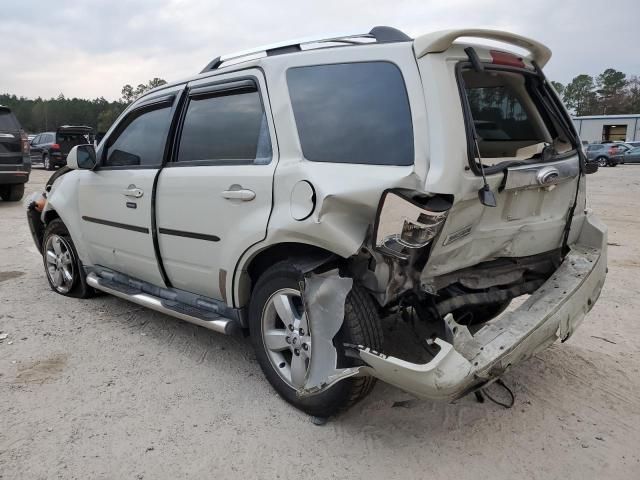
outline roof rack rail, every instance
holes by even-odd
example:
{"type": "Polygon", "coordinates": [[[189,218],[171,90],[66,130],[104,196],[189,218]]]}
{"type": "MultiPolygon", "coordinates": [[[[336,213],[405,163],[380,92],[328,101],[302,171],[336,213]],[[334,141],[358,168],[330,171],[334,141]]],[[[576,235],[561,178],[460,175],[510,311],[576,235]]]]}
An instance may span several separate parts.
{"type": "Polygon", "coordinates": [[[301,51],[303,45],[318,43],[336,43],[357,44],[366,43],[361,41],[363,39],[371,39],[376,43],[385,43],[408,42],[414,40],[402,31],[395,28],[386,26],[376,26],[367,33],[351,33],[340,35],[333,35],[329,37],[310,37],[271,44],[214,58],[200,73],[218,69],[222,64],[234,60],[240,60],[245,57],[256,55],[270,56],[301,51]]]}

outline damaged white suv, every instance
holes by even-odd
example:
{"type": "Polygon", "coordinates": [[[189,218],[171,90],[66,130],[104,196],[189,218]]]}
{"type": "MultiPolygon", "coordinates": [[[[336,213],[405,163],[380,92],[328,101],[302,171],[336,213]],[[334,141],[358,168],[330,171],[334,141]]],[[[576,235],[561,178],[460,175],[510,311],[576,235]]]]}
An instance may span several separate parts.
{"type": "Polygon", "coordinates": [[[214,59],[198,76],[155,89],[130,105],[96,148],[78,146],[67,156],[68,168],[54,174],[43,200],[31,203],[27,216],[52,289],[66,296],[85,297],[100,290],[219,332],[245,331],[251,336],[258,360],[268,380],[287,401],[310,414],[328,416],[366,396],[378,378],[422,398],[452,400],[497,380],[507,369],[558,340],[567,340],[598,298],[606,276],[606,228],[585,207],[585,174],[589,173],[573,123],[541,71],[551,54],[548,47],[511,33],[483,30],[459,30],[431,33],[413,39],[390,27],[376,27],[368,33],[284,43],[214,59]],[[510,45],[507,50],[461,42],[461,37],[488,39],[510,45]],[[504,312],[511,299],[530,295],[520,307],[504,312]]]}

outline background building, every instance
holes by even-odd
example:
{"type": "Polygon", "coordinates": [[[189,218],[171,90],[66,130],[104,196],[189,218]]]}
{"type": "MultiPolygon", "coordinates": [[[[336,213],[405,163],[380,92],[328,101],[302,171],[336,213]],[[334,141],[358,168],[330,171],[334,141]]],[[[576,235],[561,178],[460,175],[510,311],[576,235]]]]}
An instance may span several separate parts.
{"type": "Polygon", "coordinates": [[[600,115],[576,117],[572,118],[581,139],[590,143],[605,141],[640,141],[640,114],[629,114],[625,115],[600,115]]]}

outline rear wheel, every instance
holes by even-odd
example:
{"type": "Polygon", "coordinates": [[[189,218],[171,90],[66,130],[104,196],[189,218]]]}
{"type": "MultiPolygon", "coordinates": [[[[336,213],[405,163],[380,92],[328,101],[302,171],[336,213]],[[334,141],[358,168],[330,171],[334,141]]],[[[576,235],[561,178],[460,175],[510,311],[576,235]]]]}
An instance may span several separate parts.
{"type": "Polygon", "coordinates": [[[53,291],[62,295],[79,298],[87,298],[94,295],[94,290],[86,284],[84,270],[77,254],[74,244],[64,223],[59,219],[55,219],[46,226],[43,241],[43,260],[46,276],[53,291]]]}
{"type": "MultiPolygon", "coordinates": [[[[297,408],[311,415],[327,417],[348,408],[366,396],[373,388],[376,380],[370,376],[345,379],[320,394],[302,398],[297,397],[297,389],[303,385],[312,353],[313,335],[309,335],[306,315],[298,283],[303,280],[303,273],[290,262],[285,261],[276,264],[263,273],[256,284],[250,301],[249,316],[251,336],[257,359],[268,381],[285,400],[297,408]]],[[[345,302],[345,316],[343,324],[333,341],[338,354],[338,367],[350,367],[358,364],[356,360],[345,355],[343,343],[364,344],[380,352],[382,344],[382,331],[376,308],[368,294],[355,283],[345,302]]]]}
{"type": "Polygon", "coordinates": [[[25,189],[25,185],[23,184],[15,184],[10,187],[9,197],[8,195],[8,201],[14,201],[12,202],[20,201],[23,197],[25,189]]]}

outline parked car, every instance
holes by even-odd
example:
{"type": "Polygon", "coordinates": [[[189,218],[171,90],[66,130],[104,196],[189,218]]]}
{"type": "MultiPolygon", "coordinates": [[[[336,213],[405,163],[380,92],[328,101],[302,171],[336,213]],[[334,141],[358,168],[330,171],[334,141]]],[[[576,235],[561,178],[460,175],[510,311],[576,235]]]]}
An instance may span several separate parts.
{"type": "Polygon", "coordinates": [[[0,198],[5,201],[18,201],[22,199],[24,192],[24,185],[28,181],[31,169],[31,164],[29,156],[29,147],[26,134],[22,129],[18,120],[9,107],[0,106],[0,198]]]}
{"type": "Polygon", "coordinates": [[[586,165],[572,120],[540,70],[552,55],[546,46],[515,34],[486,30],[449,30],[412,38],[391,27],[376,27],[368,33],[279,44],[214,59],[198,76],[154,89],[130,105],[95,150],[91,144],[73,147],[67,159],[69,172],[57,171],[42,199],[32,203],[27,216],[52,290],[62,295],[84,298],[100,290],[218,332],[244,329],[251,337],[258,362],[275,390],[293,405],[313,415],[329,416],[366,396],[378,378],[422,398],[451,400],[486,386],[510,368],[558,340],[568,339],[597,300],[606,276],[606,228],[585,205],[587,174],[597,169],[586,165]],[[406,321],[400,329],[426,349],[413,358],[408,347],[393,350],[385,342],[380,318],[399,313],[406,321]],[[528,49],[530,56],[455,41],[463,37],[481,37],[528,49]],[[477,122],[490,122],[501,138],[483,139],[475,130],[477,122]],[[512,298],[530,294],[525,304],[498,318],[512,298]]]}
{"type": "Polygon", "coordinates": [[[629,142],[626,142],[627,144],[633,148],[640,147],[640,141],[633,141],[629,142]]]}
{"type": "Polygon", "coordinates": [[[618,150],[618,146],[616,144],[611,143],[607,144],[591,144],[586,147],[587,161],[596,163],[600,167],[606,167],[604,166],[615,167],[621,162],[621,155],[618,150]]]}
{"type": "Polygon", "coordinates": [[[640,146],[638,146],[627,151],[624,155],[625,163],[640,163],[640,146]]]}
{"type": "Polygon", "coordinates": [[[36,136],[31,142],[31,158],[33,163],[41,163],[46,170],[53,170],[54,168],[66,165],[66,158],[70,150],[75,146],[92,142],[92,128],[87,126],[72,126],[66,125],[57,128],[55,132],[43,132],[36,136]]]}

